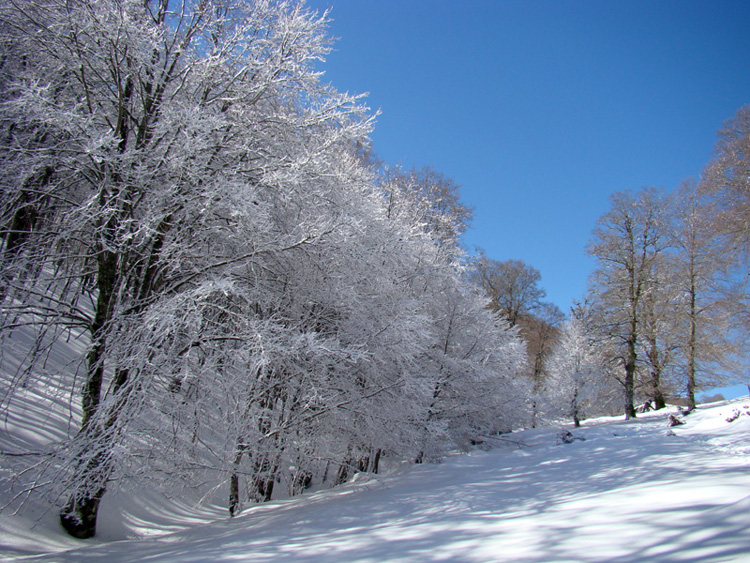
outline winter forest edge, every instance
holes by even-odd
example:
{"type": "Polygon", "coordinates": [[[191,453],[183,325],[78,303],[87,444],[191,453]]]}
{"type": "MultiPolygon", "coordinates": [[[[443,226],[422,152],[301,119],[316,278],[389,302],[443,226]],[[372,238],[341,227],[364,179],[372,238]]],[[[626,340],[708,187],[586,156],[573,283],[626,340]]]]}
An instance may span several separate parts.
{"type": "Polygon", "coordinates": [[[695,409],[697,391],[718,385],[740,369],[748,323],[746,263],[750,240],[750,105],[740,109],[719,133],[715,156],[699,180],[688,180],[671,194],[652,188],[613,194],[610,209],[593,228],[588,252],[597,262],[586,293],[567,316],[545,299],[538,270],[520,260],[501,262],[464,250],[460,240],[472,217],[453,181],[430,167],[408,171],[379,162],[368,138],[374,119],[362,98],[337,92],[316,69],[331,48],[325,17],[296,2],[238,0],[185,2],[113,0],[6,2],[0,8],[0,190],[0,335],[1,411],[7,421],[31,392],[50,396],[50,417],[64,421],[65,432],[2,447],[4,510],[15,510],[30,498],[43,498],[72,537],[93,537],[102,498],[111,491],[150,488],[179,493],[197,503],[222,499],[230,516],[248,504],[344,483],[357,472],[377,473],[383,463],[430,461],[454,449],[467,450],[515,429],[604,414],[636,417],[638,408],[659,408],[678,399],[695,409]]]}

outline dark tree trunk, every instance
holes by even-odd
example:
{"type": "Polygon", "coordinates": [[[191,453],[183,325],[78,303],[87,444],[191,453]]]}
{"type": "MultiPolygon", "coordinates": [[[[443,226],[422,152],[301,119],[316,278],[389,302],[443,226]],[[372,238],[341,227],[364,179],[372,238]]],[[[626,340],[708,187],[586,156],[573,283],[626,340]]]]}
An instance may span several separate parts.
{"type": "Polygon", "coordinates": [[[666,407],[666,401],[662,389],[661,380],[661,376],[663,368],[663,361],[660,357],[659,350],[656,339],[651,333],[648,337],[649,347],[647,353],[651,367],[650,380],[652,389],[651,396],[654,406],[654,410],[662,409],[666,407]]]}
{"type": "Polygon", "coordinates": [[[344,483],[348,480],[349,476],[350,468],[353,461],[352,459],[348,459],[343,463],[339,467],[334,485],[336,486],[344,483]]]}
{"type": "Polygon", "coordinates": [[[266,477],[257,477],[254,479],[254,483],[256,494],[256,499],[260,502],[269,502],[272,498],[275,482],[273,475],[266,477]]]}
{"type": "MultiPolygon", "coordinates": [[[[9,224],[0,229],[0,236],[5,238],[4,244],[0,248],[2,252],[2,262],[7,263],[12,262],[18,255],[36,228],[39,215],[38,203],[32,195],[33,191],[39,191],[48,184],[53,173],[53,169],[47,166],[40,177],[33,177],[26,182],[19,195],[15,210],[9,224]]],[[[3,268],[3,272],[0,276],[0,302],[4,301],[10,284],[14,278],[13,269],[3,268]]]]}
{"type": "Polygon", "coordinates": [[[376,474],[379,472],[379,465],[381,454],[382,453],[380,449],[377,449],[373,457],[372,462],[370,469],[370,472],[376,474]]]}
{"type": "Polygon", "coordinates": [[[627,357],[625,363],[625,413],[626,421],[636,417],[636,412],[634,404],[635,400],[635,381],[636,357],[635,340],[628,341],[627,357]]]}
{"type": "Polygon", "coordinates": [[[74,493],[60,513],[60,523],[67,533],[78,539],[87,539],[95,536],[99,504],[106,490],[107,474],[106,462],[104,459],[105,453],[100,451],[89,460],[80,470],[85,477],[89,485],[93,484],[92,489],[88,489],[84,483],[78,495],[74,493]]]}
{"type": "Polygon", "coordinates": [[[370,457],[368,456],[364,456],[359,458],[357,465],[357,472],[367,472],[369,468],[370,464],[370,457]]]}
{"type": "Polygon", "coordinates": [[[656,393],[654,397],[654,409],[657,410],[662,409],[666,407],[666,399],[660,389],[656,393]]]}
{"type": "Polygon", "coordinates": [[[232,473],[230,480],[229,499],[228,504],[228,508],[231,518],[238,512],[240,507],[239,490],[239,478],[237,473],[232,473]]]}
{"type": "Polygon", "coordinates": [[[666,407],[666,400],[661,388],[660,374],[660,370],[654,369],[651,374],[652,384],[652,397],[654,404],[654,410],[658,410],[662,409],[666,407]]]}
{"type": "Polygon", "coordinates": [[[272,463],[266,456],[254,463],[254,475],[252,482],[251,495],[256,502],[266,502],[271,501],[272,497],[278,470],[278,457],[281,454],[277,454],[277,460],[272,463]]]}
{"type": "Polygon", "coordinates": [[[93,494],[80,499],[71,498],[60,514],[60,521],[62,526],[69,535],[79,539],[88,539],[94,536],[96,532],[96,528],[99,504],[102,497],[106,491],[106,487],[102,487],[93,494]]]}
{"type": "Polygon", "coordinates": [[[302,494],[305,489],[309,488],[312,482],[313,475],[309,471],[303,470],[298,470],[293,476],[291,484],[291,488],[290,493],[293,496],[297,495],[302,494]]]}
{"type": "Polygon", "coordinates": [[[695,392],[696,380],[695,382],[696,364],[697,334],[696,318],[697,314],[696,309],[696,292],[691,290],[690,315],[690,333],[688,347],[688,354],[689,352],[687,371],[687,407],[690,412],[696,407],[695,392]]]}
{"type": "MultiPolygon", "coordinates": [[[[102,429],[94,419],[98,412],[101,399],[108,326],[114,305],[118,257],[116,253],[106,249],[107,243],[101,243],[98,250],[97,288],[99,293],[97,298],[94,319],[90,328],[92,346],[87,358],[87,375],[82,392],[82,419],[79,433],[88,443],[85,447],[88,453],[94,453],[80,473],[82,480],[79,493],[74,493],[60,514],[61,524],[70,535],[82,539],[91,537],[95,534],[99,503],[106,490],[108,468],[104,467],[106,455],[104,451],[92,452],[92,448],[97,449],[106,447],[102,439],[102,429]]],[[[105,233],[111,233],[113,227],[111,219],[104,227],[105,233]]],[[[114,385],[122,385],[120,372],[114,385]]],[[[112,424],[115,420],[108,420],[107,424],[112,424]]]]}
{"type": "Polygon", "coordinates": [[[242,440],[239,440],[237,445],[235,458],[233,462],[234,470],[230,477],[228,508],[231,518],[240,510],[239,485],[239,477],[237,470],[247,447],[242,440]]]}

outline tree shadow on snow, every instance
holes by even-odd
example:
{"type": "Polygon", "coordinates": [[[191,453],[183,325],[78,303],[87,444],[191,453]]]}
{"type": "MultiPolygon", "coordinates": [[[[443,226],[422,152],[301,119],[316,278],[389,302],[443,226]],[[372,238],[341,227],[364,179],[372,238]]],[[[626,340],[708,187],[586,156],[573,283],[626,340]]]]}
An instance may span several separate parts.
{"type": "Polygon", "coordinates": [[[157,539],[117,543],[56,555],[55,561],[93,561],[116,560],[124,553],[143,562],[251,561],[255,562],[342,561],[607,561],[618,563],[651,559],[669,563],[723,559],[750,554],[750,496],[728,506],[713,502],[697,493],[701,484],[748,482],[747,467],[716,461],[705,444],[666,434],[666,427],[633,420],[627,424],[577,429],[576,434],[586,440],[557,446],[553,432],[536,434],[533,446],[512,451],[490,451],[452,458],[441,464],[419,466],[400,476],[355,484],[293,500],[254,507],[232,521],[220,522],[157,539]]]}

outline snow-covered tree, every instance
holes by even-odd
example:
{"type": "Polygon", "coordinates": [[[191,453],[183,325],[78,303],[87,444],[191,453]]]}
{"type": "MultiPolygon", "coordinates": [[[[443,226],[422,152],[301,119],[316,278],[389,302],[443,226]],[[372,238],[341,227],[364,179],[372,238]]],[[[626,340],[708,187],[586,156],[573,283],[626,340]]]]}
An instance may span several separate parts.
{"type": "Polygon", "coordinates": [[[592,414],[599,414],[601,406],[601,393],[606,385],[606,378],[603,359],[595,338],[592,337],[591,328],[587,326],[588,318],[580,315],[574,315],[560,328],[560,334],[547,361],[546,399],[548,415],[569,417],[577,428],[582,418],[592,414]]]}
{"type": "Polygon", "coordinates": [[[300,4],[270,0],[206,2],[111,0],[9,2],[0,7],[0,184],[2,340],[7,397],[25,385],[45,385],[45,359],[72,333],[89,344],[67,371],[70,400],[81,404],[76,432],[65,443],[52,445],[47,465],[52,498],[60,500],[62,526],[77,537],[93,536],[101,497],[113,486],[140,483],[218,488],[228,493],[228,508],[234,515],[245,499],[267,500],[280,483],[292,494],[312,483],[342,481],[350,471],[375,468],[382,453],[407,458],[515,423],[506,399],[513,395],[519,345],[516,335],[483,311],[484,302],[462,282],[458,237],[467,219],[456,202],[445,208],[438,194],[450,189],[440,176],[433,191],[422,177],[422,189],[394,214],[391,193],[376,181],[357,149],[369,145],[370,117],[355,97],[338,93],[323,82],[314,65],[329,52],[324,20],[300,4]]]}
{"type": "Polygon", "coordinates": [[[461,235],[466,231],[473,216],[473,211],[460,200],[460,187],[450,178],[428,166],[406,172],[399,167],[385,169],[381,185],[387,199],[388,215],[409,216],[414,225],[419,225],[440,246],[445,247],[445,251],[455,251],[459,249],[461,235]]]}
{"type": "MultiPolygon", "coordinates": [[[[405,282],[404,287],[424,304],[422,310],[431,320],[432,340],[419,369],[431,382],[431,398],[424,423],[424,432],[440,439],[431,449],[441,442],[468,444],[488,434],[510,430],[525,416],[523,395],[526,390],[524,384],[517,376],[526,364],[522,341],[506,320],[500,319],[489,310],[486,296],[467,279],[465,262],[459,238],[466,228],[472,212],[459,201],[457,187],[453,181],[429,168],[415,172],[387,171],[383,183],[387,217],[403,231],[408,230],[431,242],[423,246],[418,268],[405,282]]],[[[420,457],[429,452],[419,451],[420,457]]]]}

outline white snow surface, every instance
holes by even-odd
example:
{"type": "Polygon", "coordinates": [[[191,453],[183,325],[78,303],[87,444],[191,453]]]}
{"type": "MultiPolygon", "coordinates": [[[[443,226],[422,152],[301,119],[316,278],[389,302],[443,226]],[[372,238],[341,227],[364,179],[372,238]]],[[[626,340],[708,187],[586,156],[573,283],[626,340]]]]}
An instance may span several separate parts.
{"type": "Polygon", "coordinates": [[[670,429],[665,418],[674,411],[645,414],[633,421],[610,418],[586,421],[581,429],[570,429],[578,439],[568,445],[559,441],[560,428],[525,430],[493,440],[493,449],[448,457],[441,463],[404,467],[386,476],[359,480],[337,488],[246,508],[240,516],[230,520],[221,506],[198,510],[147,494],[116,495],[103,503],[98,538],[82,541],[65,537],[52,512],[35,520],[14,513],[0,513],[0,561],[110,562],[129,561],[166,562],[372,562],[395,561],[516,562],[669,562],[750,561],[750,400],[743,398],[700,407],[684,419],[686,424],[670,429]]]}

